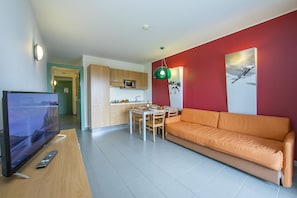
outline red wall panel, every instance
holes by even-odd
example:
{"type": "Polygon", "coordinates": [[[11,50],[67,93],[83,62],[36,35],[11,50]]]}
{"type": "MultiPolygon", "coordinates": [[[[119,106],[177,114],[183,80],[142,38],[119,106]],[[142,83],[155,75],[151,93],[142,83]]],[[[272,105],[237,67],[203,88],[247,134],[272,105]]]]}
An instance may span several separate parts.
{"type": "MultiPolygon", "coordinates": [[[[257,96],[258,114],[268,115],[285,116],[291,119],[292,128],[297,132],[297,31],[297,11],[295,11],[235,33],[210,42],[205,44],[166,58],[167,63],[169,67],[184,66],[184,94],[183,92],[184,107],[221,111],[227,111],[227,102],[225,78],[225,56],[226,54],[253,47],[256,47],[258,52],[257,65],[257,96]]],[[[169,105],[168,85],[166,80],[158,80],[152,79],[153,102],[162,105],[169,105]]],[[[153,62],[153,69],[159,66],[160,61],[153,62]]],[[[295,160],[297,160],[297,146],[295,146],[295,160]]]]}

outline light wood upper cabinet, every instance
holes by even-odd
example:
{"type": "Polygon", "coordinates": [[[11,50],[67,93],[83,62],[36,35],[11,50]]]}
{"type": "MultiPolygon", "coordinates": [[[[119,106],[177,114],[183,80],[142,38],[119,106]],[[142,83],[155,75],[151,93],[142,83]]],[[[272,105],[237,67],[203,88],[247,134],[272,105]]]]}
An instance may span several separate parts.
{"type": "Polygon", "coordinates": [[[137,81],[136,86],[137,89],[147,89],[148,87],[148,74],[146,73],[140,73],[139,78],[137,81]]]}
{"type": "Polygon", "coordinates": [[[148,87],[148,74],[146,73],[131,71],[116,69],[111,68],[110,71],[110,85],[116,87],[124,87],[124,80],[135,80],[136,82],[136,89],[147,89],[148,87]]]}
{"type": "Polygon", "coordinates": [[[110,71],[109,67],[97,65],[89,65],[88,69],[89,95],[89,106],[90,126],[92,129],[107,126],[111,125],[110,124],[110,115],[109,117],[110,111],[110,96],[109,92],[110,84],[109,86],[110,80],[110,71]]]}
{"type": "Polygon", "coordinates": [[[124,70],[114,69],[111,68],[110,71],[110,84],[111,86],[120,87],[124,87],[124,70]]]}
{"type": "Polygon", "coordinates": [[[127,70],[126,75],[127,80],[133,80],[138,81],[139,76],[140,72],[128,71],[127,70]]]}

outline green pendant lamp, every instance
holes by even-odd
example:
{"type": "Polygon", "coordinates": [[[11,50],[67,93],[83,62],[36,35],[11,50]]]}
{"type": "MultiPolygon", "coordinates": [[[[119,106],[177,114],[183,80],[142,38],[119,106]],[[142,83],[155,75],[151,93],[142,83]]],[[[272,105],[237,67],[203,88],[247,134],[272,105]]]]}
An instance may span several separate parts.
{"type": "MultiPolygon", "coordinates": [[[[167,66],[165,58],[161,60],[161,66],[157,67],[154,71],[153,73],[154,79],[159,79],[161,80],[166,79],[170,79],[171,75],[171,71],[170,70],[167,66]]],[[[161,50],[165,49],[163,48],[165,47],[160,47],[161,50]]]]}

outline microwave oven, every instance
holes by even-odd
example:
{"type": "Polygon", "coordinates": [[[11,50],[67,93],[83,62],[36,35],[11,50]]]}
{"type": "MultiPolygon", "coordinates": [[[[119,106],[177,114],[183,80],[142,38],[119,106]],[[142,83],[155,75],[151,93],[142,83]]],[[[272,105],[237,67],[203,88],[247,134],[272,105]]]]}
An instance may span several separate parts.
{"type": "Polygon", "coordinates": [[[136,88],[136,81],[134,80],[124,80],[124,88],[136,88]]]}

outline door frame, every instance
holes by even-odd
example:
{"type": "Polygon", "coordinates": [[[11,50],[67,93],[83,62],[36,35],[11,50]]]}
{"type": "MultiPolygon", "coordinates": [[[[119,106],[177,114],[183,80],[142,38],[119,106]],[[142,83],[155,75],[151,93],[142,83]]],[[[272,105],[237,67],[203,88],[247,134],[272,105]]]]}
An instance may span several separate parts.
{"type": "Polygon", "coordinates": [[[86,129],[86,125],[84,117],[85,117],[84,105],[83,106],[84,102],[84,70],[82,66],[76,66],[61,64],[51,63],[47,63],[47,88],[50,93],[51,91],[51,68],[54,67],[67,68],[71,69],[75,69],[79,71],[79,81],[80,93],[79,97],[80,103],[80,126],[82,131],[84,131],[86,129]]]}

